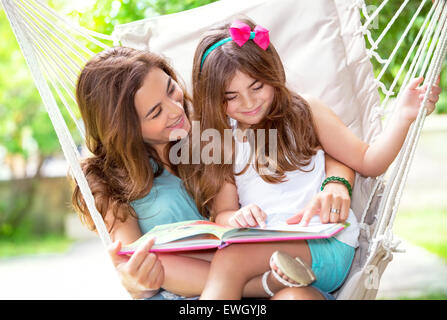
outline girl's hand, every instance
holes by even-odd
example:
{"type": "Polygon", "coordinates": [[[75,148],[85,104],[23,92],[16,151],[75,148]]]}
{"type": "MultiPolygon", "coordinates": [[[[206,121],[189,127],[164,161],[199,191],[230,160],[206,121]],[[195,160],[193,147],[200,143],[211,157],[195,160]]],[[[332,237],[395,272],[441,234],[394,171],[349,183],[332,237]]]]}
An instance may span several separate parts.
{"type": "Polygon", "coordinates": [[[265,221],[267,218],[267,214],[261,209],[257,206],[252,204],[241,208],[235,212],[229,220],[229,225],[233,227],[243,228],[246,227],[253,227],[258,226],[265,227],[265,221]]]}
{"type": "Polygon", "coordinates": [[[324,190],[318,193],[305,208],[295,215],[287,220],[287,224],[294,224],[301,223],[305,226],[307,226],[313,216],[318,214],[322,223],[335,223],[344,222],[348,218],[351,201],[348,190],[342,183],[330,182],[324,188],[324,190]],[[331,213],[331,209],[338,209],[340,213],[331,213]]]}
{"type": "MultiPolygon", "coordinates": [[[[401,112],[401,118],[406,121],[413,122],[416,118],[428,87],[427,84],[420,87],[419,86],[425,78],[420,77],[418,78],[412,79],[404,90],[404,91],[398,102],[398,106],[401,112]]],[[[426,104],[427,111],[427,115],[431,114],[434,110],[440,94],[442,90],[439,86],[440,76],[434,85],[432,86],[430,95],[428,97],[426,104]]]]}
{"type": "Polygon", "coordinates": [[[150,297],[156,293],[161,286],[164,280],[164,269],[156,254],[149,252],[154,243],[155,239],[151,238],[140,246],[130,257],[126,255],[117,255],[121,248],[121,241],[115,241],[108,249],[108,251],[113,263],[119,274],[123,285],[134,299],[138,299],[150,297]]]}

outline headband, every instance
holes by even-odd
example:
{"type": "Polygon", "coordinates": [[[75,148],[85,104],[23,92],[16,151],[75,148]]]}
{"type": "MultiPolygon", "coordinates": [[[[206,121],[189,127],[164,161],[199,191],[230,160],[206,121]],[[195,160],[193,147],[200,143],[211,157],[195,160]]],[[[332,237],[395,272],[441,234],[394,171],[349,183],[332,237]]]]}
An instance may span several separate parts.
{"type": "Polygon", "coordinates": [[[232,40],[238,44],[241,47],[250,39],[254,41],[258,46],[264,50],[268,48],[270,42],[269,35],[269,31],[261,26],[257,25],[252,32],[250,26],[245,23],[236,20],[232,24],[229,29],[230,37],[223,39],[219,41],[207,49],[202,58],[201,62],[200,71],[206,58],[213,50],[222,45],[232,40]]]}

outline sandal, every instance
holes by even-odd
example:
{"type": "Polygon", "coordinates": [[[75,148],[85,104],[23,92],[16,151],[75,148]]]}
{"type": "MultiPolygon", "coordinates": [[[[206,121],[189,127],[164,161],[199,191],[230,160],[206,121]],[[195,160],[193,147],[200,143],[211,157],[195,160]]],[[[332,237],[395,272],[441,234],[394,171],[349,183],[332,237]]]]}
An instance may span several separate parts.
{"type": "Polygon", "coordinates": [[[274,294],[269,288],[267,284],[267,278],[270,273],[283,285],[289,287],[300,287],[307,286],[316,280],[316,278],[311,268],[298,257],[293,258],[287,254],[283,252],[279,251],[275,251],[271,257],[270,262],[276,265],[279,270],[288,278],[292,280],[297,283],[292,283],[284,279],[273,269],[270,270],[264,273],[262,280],[262,284],[265,291],[269,296],[273,296],[274,294]]]}

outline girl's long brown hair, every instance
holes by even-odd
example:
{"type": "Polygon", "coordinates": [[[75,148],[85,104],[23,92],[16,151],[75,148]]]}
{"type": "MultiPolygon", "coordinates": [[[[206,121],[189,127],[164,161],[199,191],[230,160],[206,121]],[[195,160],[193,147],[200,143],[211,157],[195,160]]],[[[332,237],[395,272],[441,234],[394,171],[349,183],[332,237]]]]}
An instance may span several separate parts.
{"type": "MultiPolygon", "coordinates": [[[[226,113],[225,90],[235,74],[238,70],[261,82],[274,87],[274,99],[269,114],[262,122],[251,128],[256,129],[277,129],[277,162],[273,164],[276,168],[276,172],[271,175],[260,175],[264,180],[270,183],[279,183],[285,180],[285,172],[299,169],[309,163],[318,146],[318,140],[314,128],[310,108],[307,102],[300,96],[287,88],[284,68],[277,52],[271,42],[266,52],[258,47],[252,40],[248,40],[241,48],[234,41],[230,41],[214,49],[207,57],[201,70],[201,60],[205,51],[212,45],[225,38],[230,36],[229,31],[230,23],[214,27],[203,36],[195,52],[192,78],[193,92],[194,120],[200,121],[201,132],[206,129],[211,128],[217,129],[223,138],[225,129],[231,129],[226,113]]],[[[204,214],[208,211],[214,216],[212,209],[213,200],[225,181],[234,183],[234,169],[233,164],[215,164],[207,165],[201,164],[195,166],[185,183],[187,189],[193,196],[199,209],[204,214]]],[[[255,154],[255,168],[258,172],[268,164],[262,164],[259,157],[262,147],[268,159],[268,146],[257,146],[255,154]]],[[[255,24],[247,19],[239,19],[249,25],[253,30],[255,24]]],[[[234,145],[231,156],[234,164],[234,145]]]]}
{"type": "MultiPolygon", "coordinates": [[[[162,57],[147,51],[141,51],[124,47],[114,47],[106,50],[96,55],[85,65],[78,78],[76,89],[76,98],[86,130],[86,145],[92,155],[81,163],[84,172],[94,197],[96,206],[103,218],[108,214],[112,214],[111,230],[116,220],[125,221],[129,215],[136,216],[129,202],[143,197],[150,191],[154,178],[162,174],[163,166],[160,158],[152,147],[143,140],[139,118],[134,105],[134,98],[137,91],[143,84],[145,77],[152,68],[160,68],[176,81],[178,80],[174,71],[162,57]],[[157,170],[153,170],[150,159],[157,163],[157,170]]],[[[71,202],[79,214],[82,221],[92,230],[96,230],[78,186],[76,183],[71,202]]],[[[185,94],[185,111],[188,116],[188,99],[185,94]]]]}

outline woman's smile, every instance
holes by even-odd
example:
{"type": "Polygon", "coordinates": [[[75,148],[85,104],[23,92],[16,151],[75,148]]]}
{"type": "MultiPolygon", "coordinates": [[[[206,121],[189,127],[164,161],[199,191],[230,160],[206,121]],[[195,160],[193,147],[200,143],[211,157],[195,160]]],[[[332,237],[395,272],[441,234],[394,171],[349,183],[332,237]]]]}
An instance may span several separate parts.
{"type": "Polygon", "coordinates": [[[182,116],[181,116],[171,125],[166,128],[170,129],[178,129],[183,128],[185,122],[185,118],[183,114],[182,116]]]}

